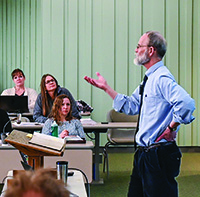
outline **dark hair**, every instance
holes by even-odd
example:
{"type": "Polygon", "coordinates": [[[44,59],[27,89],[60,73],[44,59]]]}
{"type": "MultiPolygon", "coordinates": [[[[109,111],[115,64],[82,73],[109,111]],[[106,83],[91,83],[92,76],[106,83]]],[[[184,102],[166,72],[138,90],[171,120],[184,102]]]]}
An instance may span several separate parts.
{"type": "MultiPolygon", "coordinates": [[[[54,119],[58,125],[60,125],[61,117],[60,115],[60,111],[63,101],[64,98],[68,98],[70,102],[70,104],[72,103],[70,98],[67,95],[63,94],[58,96],[57,96],[54,101],[51,112],[49,116],[50,118],[54,118],[54,119]]],[[[72,114],[72,107],[71,105],[70,110],[68,114],[65,118],[66,121],[69,121],[73,119],[72,114]]]]}
{"type": "Polygon", "coordinates": [[[41,89],[42,106],[43,111],[43,115],[46,116],[50,113],[51,109],[50,108],[49,99],[47,98],[50,98],[50,94],[49,96],[47,89],[46,91],[46,86],[45,81],[47,76],[50,76],[55,80],[57,87],[54,93],[54,99],[57,95],[58,89],[58,82],[55,78],[55,77],[50,74],[44,74],[42,77],[40,85],[41,89]]]}
{"type": "Polygon", "coordinates": [[[147,45],[152,46],[153,46],[157,52],[158,56],[158,57],[162,59],[164,56],[166,52],[167,48],[167,43],[163,36],[158,32],[156,31],[147,31],[146,34],[148,35],[149,39],[149,44],[147,45]]]}
{"type": "Polygon", "coordinates": [[[14,70],[13,70],[11,74],[12,79],[16,76],[14,75],[21,74],[25,79],[25,76],[22,70],[18,68],[14,70]]]}
{"type": "Polygon", "coordinates": [[[40,169],[35,171],[24,171],[18,172],[18,173],[14,179],[13,179],[5,193],[5,197],[20,197],[26,194],[31,191],[36,192],[34,193],[42,194],[43,197],[58,197],[56,196],[63,197],[69,197],[69,193],[67,189],[65,187],[63,182],[61,181],[56,179],[56,173],[53,173],[53,171],[49,169],[44,169],[40,169]]]}

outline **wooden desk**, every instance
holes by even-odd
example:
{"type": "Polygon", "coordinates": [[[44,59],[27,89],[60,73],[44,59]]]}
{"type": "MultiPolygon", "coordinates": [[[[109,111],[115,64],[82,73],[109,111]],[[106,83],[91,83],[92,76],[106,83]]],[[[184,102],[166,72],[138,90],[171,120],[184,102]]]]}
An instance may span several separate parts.
{"type": "MultiPolygon", "coordinates": [[[[86,188],[85,190],[84,180],[82,175],[81,172],[77,171],[74,171],[74,175],[72,176],[68,176],[67,183],[67,187],[68,191],[81,197],[87,197],[86,188]]],[[[8,178],[6,178],[4,187],[3,188],[1,197],[4,197],[4,191],[6,191],[7,187],[7,181],[8,179],[12,179],[13,175],[13,171],[11,169],[7,174],[8,178]]]]}
{"type": "MultiPolygon", "coordinates": [[[[94,146],[92,141],[87,141],[86,144],[67,144],[65,148],[64,155],[61,157],[53,157],[55,156],[44,157],[44,166],[45,168],[49,167],[54,168],[56,167],[56,161],[61,160],[68,161],[69,163],[69,168],[77,168],[81,170],[85,173],[88,178],[90,184],[92,181],[92,168],[93,150],[94,146]]],[[[8,171],[14,169],[19,170],[23,170],[23,168],[20,162],[22,159],[17,149],[10,145],[3,145],[5,146],[0,146],[0,156],[1,160],[0,165],[0,180],[2,181],[3,179],[6,175],[8,171]]]]}
{"type": "MultiPolygon", "coordinates": [[[[13,146],[20,151],[28,156],[28,164],[34,168],[35,169],[42,168],[44,163],[44,156],[62,156],[64,152],[65,147],[65,143],[63,139],[62,145],[62,149],[60,151],[51,149],[45,147],[39,146],[32,144],[29,143],[30,139],[27,135],[28,133],[22,131],[14,130],[10,133],[10,135],[4,140],[8,143],[13,146]]],[[[52,138],[51,135],[50,137],[52,138]]],[[[57,139],[59,138],[54,138],[57,139]]]]}

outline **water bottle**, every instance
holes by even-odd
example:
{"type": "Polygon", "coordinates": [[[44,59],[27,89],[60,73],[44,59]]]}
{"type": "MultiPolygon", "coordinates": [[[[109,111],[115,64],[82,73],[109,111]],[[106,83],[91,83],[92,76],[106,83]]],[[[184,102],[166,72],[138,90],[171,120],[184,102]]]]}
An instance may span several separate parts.
{"type": "Polygon", "coordinates": [[[57,121],[54,121],[51,126],[51,131],[52,131],[51,135],[55,137],[58,137],[58,126],[56,122],[57,121]]]}

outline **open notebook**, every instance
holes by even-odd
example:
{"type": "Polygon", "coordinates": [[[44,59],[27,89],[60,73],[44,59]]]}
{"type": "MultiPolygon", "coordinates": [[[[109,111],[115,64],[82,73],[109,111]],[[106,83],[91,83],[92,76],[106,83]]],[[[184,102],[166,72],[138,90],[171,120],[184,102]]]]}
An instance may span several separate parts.
{"type": "Polygon", "coordinates": [[[40,146],[55,150],[60,151],[62,150],[66,143],[66,140],[56,137],[55,137],[49,135],[43,134],[36,132],[35,131],[32,138],[29,142],[29,143],[40,146]]]}

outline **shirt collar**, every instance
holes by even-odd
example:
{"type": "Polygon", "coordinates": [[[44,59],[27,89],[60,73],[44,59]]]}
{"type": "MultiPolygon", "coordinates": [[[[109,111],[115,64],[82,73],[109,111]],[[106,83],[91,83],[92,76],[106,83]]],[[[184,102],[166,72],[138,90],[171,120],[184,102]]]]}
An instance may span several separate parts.
{"type": "Polygon", "coordinates": [[[163,62],[161,61],[158,62],[149,68],[145,73],[145,76],[146,74],[148,78],[152,73],[153,73],[159,68],[162,66],[164,66],[163,62]]]}

